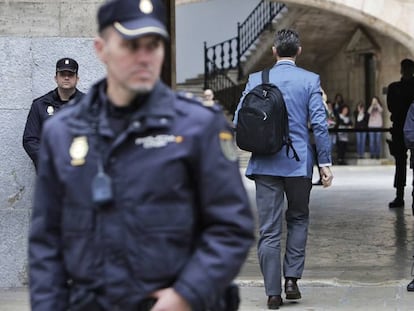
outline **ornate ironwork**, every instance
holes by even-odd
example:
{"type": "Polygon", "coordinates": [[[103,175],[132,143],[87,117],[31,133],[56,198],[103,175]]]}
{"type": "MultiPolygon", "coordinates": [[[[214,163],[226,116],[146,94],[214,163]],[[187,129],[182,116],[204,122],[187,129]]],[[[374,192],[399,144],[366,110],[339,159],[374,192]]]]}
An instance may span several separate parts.
{"type": "Polygon", "coordinates": [[[229,70],[237,69],[239,81],[242,76],[241,58],[263,32],[266,29],[270,26],[273,20],[286,5],[282,3],[278,3],[267,0],[262,0],[253,10],[243,23],[238,23],[237,36],[208,47],[204,41],[204,62],[205,66],[204,83],[204,87],[213,89],[214,91],[218,91],[222,89],[221,87],[230,87],[236,84],[229,78],[228,74],[229,70]],[[230,86],[223,82],[224,81],[231,83],[230,86]]]}

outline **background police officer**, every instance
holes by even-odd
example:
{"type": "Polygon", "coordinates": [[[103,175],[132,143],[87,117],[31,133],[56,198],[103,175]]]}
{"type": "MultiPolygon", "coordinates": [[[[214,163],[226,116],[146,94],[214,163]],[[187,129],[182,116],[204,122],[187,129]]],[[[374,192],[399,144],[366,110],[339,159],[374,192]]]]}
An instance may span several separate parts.
{"type": "Polygon", "coordinates": [[[395,159],[394,189],[396,187],[396,196],[394,200],[389,203],[389,208],[404,208],[404,195],[406,183],[407,167],[407,149],[405,145],[404,138],[403,129],[408,110],[410,105],[414,99],[414,61],[410,59],[403,59],[400,64],[401,80],[393,82],[388,86],[387,99],[387,106],[391,114],[392,127],[391,131],[392,141],[390,145],[390,152],[395,159]]]}
{"type": "Polygon", "coordinates": [[[107,77],[95,84],[80,102],[65,109],[45,124],[42,138],[29,243],[30,286],[32,311],[83,310],[162,311],[183,311],[220,310],[216,305],[243,264],[254,238],[254,224],[247,197],[241,178],[230,126],[217,105],[206,107],[199,102],[174,92],[159,80],[168,35],[165,24],[165,9],[161,0],[120,0],[106,2],[98,11],[99,35],[94,42],[98,57],[106,65],[107,77]]]}
{"type": "Polygon", "coordinates": [[[57,88],[34,100],[28,115],[23,136],[23,146],[37,169],[37,161],[40,144],[40,138],[43,125],[46,119],[53,115],[64,105],[74,98],[76,100],[82,97],[83,93],[79,91],[76,87],[79,80],[78,71],[79,65],[74,59],[68,58],[62,58],[56,62],[56,71],[55,80],[57,84],[57,88]]]}

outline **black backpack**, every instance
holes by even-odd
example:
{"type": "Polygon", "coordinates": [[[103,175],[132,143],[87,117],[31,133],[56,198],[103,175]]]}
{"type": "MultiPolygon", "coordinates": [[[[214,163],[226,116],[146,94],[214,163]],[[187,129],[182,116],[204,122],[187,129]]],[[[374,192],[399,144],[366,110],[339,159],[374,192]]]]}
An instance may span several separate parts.
{"type": "Polygon", "coordinates": [[[287,156],[289,156],[289,150],[292,149],[294,158],[299,162],[299,158],[292,144],[289,134],[288,114],[283,96],[281,92],[277,86],[269,82],[269,69],[262,70],[262,84],[255,86],[244,98],[241,107],[238,113],[236,129],[236,142],[240,149],[262,155],[268,155],[277,153],[285,145],[287,146],[286,151],[287,156]]]}

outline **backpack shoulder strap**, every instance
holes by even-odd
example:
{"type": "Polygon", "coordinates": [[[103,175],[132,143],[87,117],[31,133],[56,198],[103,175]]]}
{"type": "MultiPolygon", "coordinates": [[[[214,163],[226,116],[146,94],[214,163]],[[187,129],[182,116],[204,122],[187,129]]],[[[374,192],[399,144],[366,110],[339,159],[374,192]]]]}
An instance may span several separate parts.
{"type": "MultiPolygon", "coordinates": [[[[300,161],[299,157],[296,151],[293,146],[292,142],[289,135],[289,131],[288,118],[286,106],[284,106],[286,119],[285,126],[285,131],[286,137],[284,137],[285,142],[286,146],[286,153],[287,157],[292,158],[293,158],[297,161],[300,161]],[[289,155],[291,149],[293,153],[292,157],[289,156],[289,155]]],[[[268,84],[270,79],[269,77],[270,73],[270,68],[265,68],[262,72],[262,83],[268,84]]],[[[283,97],[280,90],[279,91],[282,97],[283,103],[284,103],[283,97]]]]}
{"type": "Polygon", "coordinates": [[[263,70],[262,73],[262,83],[269,83],[269,76],[270,68],[267,68],[263,70]]]}
{"type": "Polygon", "coordinates": [[[293,159],[293,157],[296,161],[300,161],[300,159],[295,149],[294,149],[292,141],[290,137],[288,136],[286,140],[286,156],[289,158],[293,159]],[[289,152],[291,149],[293,153],[292,157],[289,156],[289,152]]]}

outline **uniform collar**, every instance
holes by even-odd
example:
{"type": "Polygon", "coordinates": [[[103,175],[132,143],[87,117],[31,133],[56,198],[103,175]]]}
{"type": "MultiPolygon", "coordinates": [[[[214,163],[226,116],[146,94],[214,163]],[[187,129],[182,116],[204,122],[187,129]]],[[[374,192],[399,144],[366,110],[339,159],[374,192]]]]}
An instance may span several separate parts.
{"type": "Polygon", "coordinates": [[[282,59],[284,60],[280,60],[276,62],[276,66],[283,65],[292,65],[296,66],[295,62],[293,60],[287,59],[282,59]]]}
{"type": "MultiPolygon", "coordinates": [[[[134,101],[140,101],[134,105],[137,105],[137,109],[131,109],[131,114],[129,118],[130,122],[129,131],[139,132],[149,128],[165,128],[171,125],[174,115],[174,110],[173,106],[174,100],[173,93],[166,85],[161,82],[157,82],[152,91],[146,95],[135,98],[134,101]]],[[[112,105],[106,93],[106,88],[107,82],[105,79],[96,84],[95,90],[97,94],[95,104],[92,106],[99,107],[97,112],[99,120],[99,132],[103,135],[111,136],[112,131],[109,127],[108,120],[108,105],[112,105]]]]}
{"type": "Polygon", "coordinates": [[[60,103],[66,103],[73,99],[77,96],[79,91],[76,88],[75,91],[70,97],[68,101],[63,101],[60,97],[58,92],[58,88],[55,88],[53,91],[52,96],[54,101],[60,103]]]}
{"type": "MultiPolygon", "coordinates": [[[[160,81],[156,83],[156,84],[151,92],[145,95],[140,95],[136,97],[131,105],[135,105],[138,107],[135,109],[131,108],[132,118],[138,118],[152,116],[161,116],[168,117],[173,116],[172,104],[173,100],[173,94],[171,90],[167,87],[160,81]]],[[[103,80],[96,85],[100,102],[106,107],[109,105],[113,105],[108,97],[106,93],[106,89],[107,81],[103,80]]]]}

